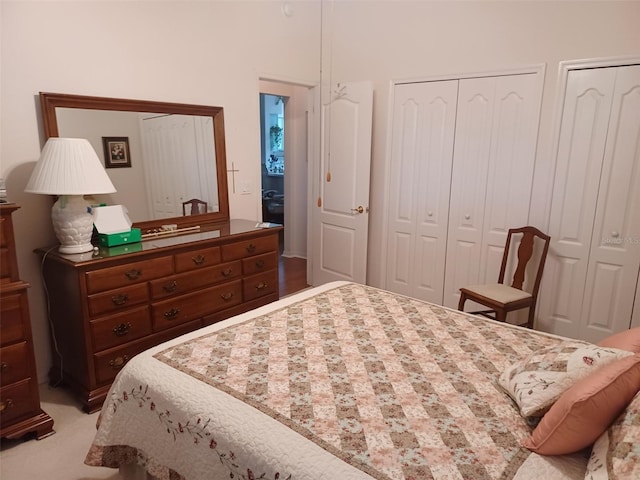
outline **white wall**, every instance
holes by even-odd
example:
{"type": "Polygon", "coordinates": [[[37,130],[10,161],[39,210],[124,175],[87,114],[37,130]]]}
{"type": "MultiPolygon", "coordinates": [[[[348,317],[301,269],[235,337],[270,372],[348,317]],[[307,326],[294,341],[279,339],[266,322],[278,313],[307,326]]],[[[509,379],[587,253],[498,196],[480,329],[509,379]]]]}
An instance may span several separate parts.
{"type": "Polygon", "coordinates": [[[318,81],[321,65],[324,79],[336,81],[373,80],[374,88],[373,148],[369,256],[369,284],[382,284],[384,221],[390,80],[492,70],[543,63],[547,66],[539,138],[532,223],[546,225],[552,160],[551,143],[558,62],[564,60],[640,53],[640,1],[613,2],[489,1],[454,2],[386,0],[323,2],[323,59],[320,63],[320,0],[293,1],[293,17],[283,16],[280,1],[129,2],[125,1],[0,1],[1,35],[0,94],[0,176],[6,177],[9,198],[23,206],[15,215],[21,276],[32,284],[30,302],[40,380],[44,381],[49,366],[48,329],[34,248],[55,243],[49,216],[50,198],[22,193],[42,146],[42,129],[37,106],[37,92],[44,91],[224,106],[228,161],[239,169],[235,181],[247,181],[254,187],[254,195],[230,195],[231,216],[259,219],[260,151],[258,77],[287,79],[307,85],[318,81]]]}
{"type": "Polygon", "coordinates": [[[32,249],[56,243],[50,220],[51,197],[23,193],[41,149],[43,138],[37,95],[39,91],[220,106],[224,107],[228,165],[233,161],[237,169],[236,180],[249,182],[253,187],[253,195],[230,195],[230,208],[232,217],[258,219],[260,214],[260,181],[259,76],[273,74],[311,84],[319,82],[320,4],[316,1],[295,3],[292,17],[283,16],[280,1],[169,1],[147,2],[117,1],[23,1],[1,0],[0,122],[0,177],[7,179],[8,199],[21,205],[14,217],[21,277],[30,283],[29,298],[39,380],[44,383],[51,361],[44,295],[39,274],[39,260],[32,249]]]}

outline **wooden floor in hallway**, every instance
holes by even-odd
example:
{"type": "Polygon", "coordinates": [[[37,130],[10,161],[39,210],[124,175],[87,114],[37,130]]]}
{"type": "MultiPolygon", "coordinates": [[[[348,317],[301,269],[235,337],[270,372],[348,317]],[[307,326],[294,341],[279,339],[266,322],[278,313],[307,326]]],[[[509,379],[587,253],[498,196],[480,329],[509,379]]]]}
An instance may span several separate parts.
{"type": "Polygon", "coordinates": [[[284,257],[280,254],[279,261],[279,291],[280,297],[291,294],[304,289],[309,286],[306,281],[307,271],[306,259],[294,257],[284,257]]]}

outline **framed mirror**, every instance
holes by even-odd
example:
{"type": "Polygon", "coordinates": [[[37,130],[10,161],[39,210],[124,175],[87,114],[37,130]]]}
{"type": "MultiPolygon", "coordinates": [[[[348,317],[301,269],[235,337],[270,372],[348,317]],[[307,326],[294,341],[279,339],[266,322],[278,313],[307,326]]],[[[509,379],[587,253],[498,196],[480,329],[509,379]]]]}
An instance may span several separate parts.
{"type": "Polygon", "coordinates": [[[176,224],[178,228],[229,221],[229,212],[223,107],[40,92],[40,101],[45,137],[75,137],[88,139],[103,162],[117,192],[94,200],[98,203],[121,204],[125,206],[134,225],[146,232],[167,224],[176,224]],[[206,209],[195,211],[182,205],[194,199],[199,200],[206,204],[206,209]]]}

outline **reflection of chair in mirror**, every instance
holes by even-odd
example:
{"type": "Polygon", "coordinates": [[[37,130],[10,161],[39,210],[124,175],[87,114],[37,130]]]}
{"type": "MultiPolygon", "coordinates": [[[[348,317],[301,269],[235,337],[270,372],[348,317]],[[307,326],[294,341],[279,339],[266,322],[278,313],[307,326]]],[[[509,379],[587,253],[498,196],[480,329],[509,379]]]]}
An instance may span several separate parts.
{"type": "Polygon", "coordinates": [[[458,310],[464,311],[464,304],[466,300],[472,300],[490,309],[478,312],[473,312],[504,322],[508,312],[528,308],[528,321],[523,326],[533,329],[534,315],[538,291],[551,238],[534,227],[528,226],[509,230],[503,256],[498,282],[494,284],[477,285],[460,288],[460,297],[458,310]],[[518,261],[511,286],[504,285],[504,280],[512,238],[512,236],[523,234],[517,252],[518,261]],[[535,278],[530,292],[524,291],[523,286],[527,264],[533,255],[535,239],[542,244],[542,249],[535,274],[535,278]]]}
{"type": "Polygon", "coordinates": [[[183,215],[189,215],[202,214],[207,213],[207,209],[208,205],[207,202],[202,201],[198,199],[192,199],[182,203],[183,215]]]}

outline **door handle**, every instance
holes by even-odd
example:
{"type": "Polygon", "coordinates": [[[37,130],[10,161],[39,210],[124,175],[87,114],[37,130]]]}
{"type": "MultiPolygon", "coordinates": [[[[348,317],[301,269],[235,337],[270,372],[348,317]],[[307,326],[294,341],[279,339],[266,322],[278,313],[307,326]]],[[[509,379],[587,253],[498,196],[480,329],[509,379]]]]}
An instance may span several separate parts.
{"type": "Polygon", "coordinates": [[[366,211],[368,212],[369,209],[367,207],[366,210],[363,206],[359,206],[356,208],[352,208],[351,211],[352,213],[357,214],[361,214],[365,212],[366,211]]]}

